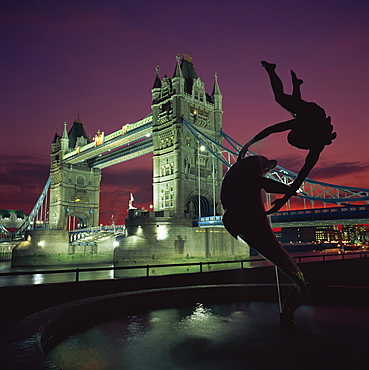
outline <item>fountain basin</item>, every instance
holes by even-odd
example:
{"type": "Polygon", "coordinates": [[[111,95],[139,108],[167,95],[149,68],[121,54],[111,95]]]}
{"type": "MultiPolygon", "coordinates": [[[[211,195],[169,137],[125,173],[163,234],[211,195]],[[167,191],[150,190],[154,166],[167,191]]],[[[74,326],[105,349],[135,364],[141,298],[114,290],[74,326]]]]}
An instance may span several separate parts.
{"type": "MultiPolygon", "coordinates": [[[[309,306],[301,306],[296,313],[296,320],[301,329],[298,340],[294,337],[289,339],[279,328],[279,323],[275,284],[226,284],[145,290],[107,295],[80,300],[53,307],[30,316],[16,324],[11,333],[7,354],[8,368],[27,369],[31,368],[30,364],[39,369],[59,369],[62,365],[55,364],[46,354],[74,333],[87,331],[105,322],[109,325],[117,326],[108,322],[125,320],[133,315],[139,317],[146,317],[163,310],[177,310],[184,309],[187,313],[183,315],[177,314],[179,324],[184,319],[191,316],[199,302],[209,315],[209,328],[223,322],[221,332],[227,332],[228,342],[221,341],[223,335],[208,338],[201,335],[194,336],[185,334],[175,336],[183,340],[178,342],[172,341],[173,346],[166,345],[170,353],[180,353],[183,358],[196,359],[195,364],[188,360],[192,367],[187,367],[185,359],[174,365],[178,368],[188,368],[195,369],[197,365],[206,365],[199,360],[199,356],[204,360],[218,358],[216,365],[228,367],[227,358],[232,361],[236,358],[250,368],[269,359],[273,358],[274,348],[278,348],[281,355],[273,363],[286,369],[294,358],[296,362],[301,356],[313,359],[312,348],[320,362],[326,366],[330,362],[337,361],[337,366],[360,358],[365,352],[363,345],[369,325],[368,320],[368,308],[365,304],[355,307],[339,303],[339,297],[350,304],[349,291],[357,297],[367,298],[368,290],[364,288],[362,293],[357,286],[354,291],[348,287],[325,287],[325,293],[318,297],[335,297],[335,302],[328,300],[309,306]],[[228,330],[233,323],[236,310],[246,321],[236,322],[236,328],[244,327],[243,335],[228,330]],[[355,352],[345,351],[345,343],[355,336],[355,352]],[[222,305],[231,306],[235,304],[246,306],[232,310],[221,308],[222,314],[216,313],[222,305]],[[246,305],[259,304],[259,308],[250,317],[250,307],[246,305]],[[330,346],[326,352],[329,356],[319,357],[320,348],[330,346]],[[205,349],[196,355],[193,351],[198,348],[205,349]],[[312,342],[320,345],[311,348],[312,342]],[[252,343],[254,351],[248,351],[252,343]]],[[[291,285],[282,285],[282,292],[291,289],[291,285]]],[[[161,364],[158,368],[174,368],[161,364]]],[[[150,325],[146,325],[145,334],[150,325]]],[[[168,338],[165,334],[163,339],[168,338]]]]}

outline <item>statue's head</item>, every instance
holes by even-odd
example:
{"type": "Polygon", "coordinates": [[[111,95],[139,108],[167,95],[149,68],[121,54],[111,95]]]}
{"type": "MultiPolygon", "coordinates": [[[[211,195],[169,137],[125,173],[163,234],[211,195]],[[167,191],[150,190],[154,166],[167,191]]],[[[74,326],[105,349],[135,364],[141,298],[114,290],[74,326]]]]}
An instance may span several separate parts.
{"type": "Polygon", "coordinates": [[[236,163],[238,163],[242,166],[244,170],[249,172],[250,174],[255,175],[263,176],[269,171],[277,165],[277,161],[275,160],[270,160],[263,156],[255,155],[251,156],[249,156],[245,157],[239,161],[236,163]]]}

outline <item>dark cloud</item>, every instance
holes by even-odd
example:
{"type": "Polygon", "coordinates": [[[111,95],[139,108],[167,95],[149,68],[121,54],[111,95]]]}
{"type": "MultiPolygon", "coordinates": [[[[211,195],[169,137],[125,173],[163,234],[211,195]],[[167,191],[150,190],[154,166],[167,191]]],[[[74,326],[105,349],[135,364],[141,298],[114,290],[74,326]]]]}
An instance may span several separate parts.
{"type": "Polygon", "coordinates": [[[6,185],[8,184],[15,185],[19,185],[27,183],[31,183],[35,180],[46,183],[46,181],[49,175],[49,164],[45,158],[33,157],[32,156],[28,157],[4,156],[1,158],[0,169],[2,180],[2,185],[6,185]]]}
{"type": "Polygon", "coordinates": [[[23,209],[27,215],[31,211],[43,189],[49,175],[49,164],[43,159],[36,157],[28,157],[2,156],[0,166],[1,179],[0,196],[0,207],[7,209],[23,209]]]}
{"type": "MultiPolygon", "coordinates": [[[[343,162],[337,162],[337,163],[325,161],[326,162],[319,161],[316,165],[311,171],[308,177],[315,180],[319,181],[328,180],[333,182],[336,178],[349,175],[353,175],[360,176],[360,174],[366,174],[369,170],[369,163],[361,161],[343,162]]],[[[282,167],[294,172],[298,173],[305,161],[305,157],[301,156],[291,156],[287,157],[284,157],[278,160],[278,164],[282,167]]]]}
{"type": "Polygon", "coordinates": [[[309,177],[316,179],[329,179],[343,176],[353,174],[358,175],[363,174],[369,170],[369,164],[363,162],[357,161],[352,162],[343,162],[328,164],[318,165],[310,173],[309,177]]]}

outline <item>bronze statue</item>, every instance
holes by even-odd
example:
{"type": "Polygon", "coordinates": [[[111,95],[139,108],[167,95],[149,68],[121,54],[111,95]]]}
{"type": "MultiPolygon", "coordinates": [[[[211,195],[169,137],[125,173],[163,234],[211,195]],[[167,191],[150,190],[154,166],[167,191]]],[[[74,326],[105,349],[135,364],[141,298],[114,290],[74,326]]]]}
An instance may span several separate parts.
{"type": "Polygon", "coordinates": [[[300,187],[310,171],[318,161],[320,154],[326,145],[330,145],[336,137],[336,135],[331,124],[331,118],[326,116],[324,109],[312,102],[307,102],[301,99],[300,85],[304,82],[300,79],[298,79],[294,71],[291,71],[293,86],[293,91],[292,95],[285,94],[282,82],[275,71],[276,65],[263,61],[261,63],[268,73],[276,102],[278,103],[292,115],[293,119],[283,122],[278,123],[264,129],[248,142],[244,146],[239,154],[238,160],[242,159],[252,144],[269,136],[270,134],[290,130],[287,137],[288,142],[293,146],[302,149],[309,150],[303,166],[299,172],[297,177],[284,197],[273,202],[274,206],[267,212],[269,214],[277,212],[300,187]]]}
{"type": "Polygon", "coordinates": [[[230,234],[235,238],[239,237],[280,269],[292,279],[300,293],[297,301],[289,299],[285,301],[281,316],[281,324],[285,327],[290,327],[294,325],[293,315],[295,310],[307,296],[307,289],[304,277],[300,269],[279,243],[270,226],[264,206],[261,193],[262,189],[270,193],[291,194],[291,188],[287,185],[265,177],[265,174],[278,163],[274,160],[269,160],[262,156],[248,156],[238,161],[229,169],[224,178],[221,190],[221,201],[225,212],[223,216],[223,224],[230,234]]]}
{"type": "Polygon", "coordinates": [[[222,183],[221,200],[224,210],[223,223],[225,227],[234,238],[240,238],[248,244],[292,279],[300,294],[296,297],[291,292],[285,301],[281,315],[281,326],[290,328],[294,326],[293,314],[296,308],[302,304],[308,296],[307,286],[303,274],[297,265],[280,244],[272,231],[267,215],[277,211],[294,195],[319,159],[320,154],[326,145],[330,145],[336,136],[331,123],[331,118],[326,116],[324,109],[312,102],[307,102],[301,99],[300,85],[304,82],[296,77],[295,71],[291,71],[293,87],[292,95],[285,94],[282,82],[275,71],[276,65],[263,61],[262,65],[268,73],[276,102],[292,114],[293,119],[275,124],[266,128],[245,144],[239,154],[237,162],[229,169],[222,183]],[[306,157],[305,162],[294,182],[289,186],[265,177],[266,173],[278,163],[274,160],[269,160],[262,156],[254,156],[244,157],[249,147],[254,143],[265,138],[273,133],[281,132],[289,130],[287,139],[292,146],[309,151],[306,157]],[[262,189],[270,193],[285,194],[282,198],[275,200],[271,209],[266,212],[264,206],[261,194],[262,189]]]}

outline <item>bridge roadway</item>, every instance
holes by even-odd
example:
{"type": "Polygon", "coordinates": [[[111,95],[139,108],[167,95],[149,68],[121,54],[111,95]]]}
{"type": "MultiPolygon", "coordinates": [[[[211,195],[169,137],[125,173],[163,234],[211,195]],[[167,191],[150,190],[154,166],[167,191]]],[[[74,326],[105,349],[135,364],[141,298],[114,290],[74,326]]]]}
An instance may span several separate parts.
{"type": "MultiPolygon", "coordinates": [[[[270,217],[272,227],[296,227],[317,226],[340,225],[369,224],[369,205],[349,205],[351,206],[339,207],[322,208],[299,210],[285,211],[277,212],[270,217]]],[[[216,226],[223,227],[222,216],[208,216],[206,217],[202,217],[195,221],[196,226],[203,227],[212,227],[216,226]]]]}
{"type": "Polygon", "coordinates": [[[69,240],[70,244],[82,242],[87,243],[92,243],[103,240],[103,239],[113,237],[117,237],[121,236],[125,234],[125,225],[109,225],[105,226],[101,226],[86,228],[77,229],[69,231],[69,240]]]}
{"type": "Polygon", "coordinates": [[[97,145],[96,142],[92,142],[76,149],[66,154],[62,163],[75,164],[88,160],[91,167],[103,169],[103,168],[135,158],[142,155],[147,154],[153,151],[152,128],[152,114],[134,123],[124,125],[122,128],[104,137],[101,145],[97,145]]]}

